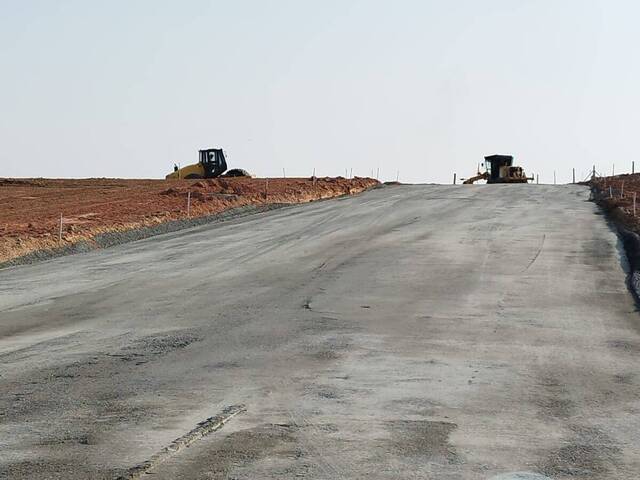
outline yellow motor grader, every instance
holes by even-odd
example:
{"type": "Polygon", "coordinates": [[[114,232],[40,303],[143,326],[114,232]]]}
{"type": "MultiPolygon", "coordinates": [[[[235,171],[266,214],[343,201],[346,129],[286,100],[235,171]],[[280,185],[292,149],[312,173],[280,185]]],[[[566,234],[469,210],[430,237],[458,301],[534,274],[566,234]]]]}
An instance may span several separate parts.
{"type": "Polygon", "coordinates": [[[513,166],[513,156],[509,155],[491,155],[485,157],[484,165],[485,169],[484,173],[479,171],[475,176],[463,180],[463,184],[472,184],[477,181],[482,180],[486,180],[487,184],[500,183],[526,183],[534,178],[527,177],[522,167],[518,166],[513,166]]]}

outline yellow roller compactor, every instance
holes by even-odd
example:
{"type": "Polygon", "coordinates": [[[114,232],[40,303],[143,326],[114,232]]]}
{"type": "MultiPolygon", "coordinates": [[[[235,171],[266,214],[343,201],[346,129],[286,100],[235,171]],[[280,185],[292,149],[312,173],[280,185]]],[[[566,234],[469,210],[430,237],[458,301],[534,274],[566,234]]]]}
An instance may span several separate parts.
{"type": "Polygon", "coordinates": [[[527,177],[522,167],[518,166],[513,166],[513,156],[507,155],[493,155],[485,157],[485,172],[479,172],[474,176],[463,181],[463,184],[472,184],[477,181],[482,180],[486,180],[487,184],[500,183],[526,183],[534,178],[527,177]]]}
{"type": "Polygon", "coordinates": [[[166,179],[191,179],[214,178],[221,176],[230,177],[236,177],[243,176],[250,177],[251,175],[243,169],[232,169],[227,171],[227,165],[223,149],[209,149],[199,150],[199,159],[198,163],[188,165],[181,168],[177,165],[174,165],[174,171],[165,176],[166,179]]]}
{"type": "Polygon", "coordinates": [[[215,178],[223,174],[227,169],[226,160],[222,149],[207,149],[203,150],[199,150],[199,162],[179,168],[176,164],[174,167],[174,171],[166,176],[166,179],[190,179],[215,178]]]}

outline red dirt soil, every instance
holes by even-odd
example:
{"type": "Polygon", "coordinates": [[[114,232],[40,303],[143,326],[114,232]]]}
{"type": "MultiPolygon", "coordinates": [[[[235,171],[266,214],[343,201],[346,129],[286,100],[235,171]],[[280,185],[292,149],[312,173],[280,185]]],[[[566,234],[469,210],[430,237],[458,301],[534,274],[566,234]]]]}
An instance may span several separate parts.
{"type": "Polygon", "coordinates": [[[61,247],[58,237],[61,213],[63,218],[62,246],[91,239],[97,234],[116,231],[122,231],[187,218],[187,195],[191,192],[190,218],[211,215],[234,207],[278,203],[301,203],[327,198],[358,193],[379,184],[376,180],[368,178],[318,178],[315,182],[311,179],[293,178],[258,179],[237,177],[202,180],[170,180],[83,179],[79,180],[53,179],[0,179],[0,263],[4,262],[37,250],[61,247]]]}
{"type": "Polygon", "coordinates": [[[599,192],[598,201],[610,210],[617,209],[622,214],[624,223],[636,231],[640,231],[640,174],[627,174],[621,175],[595,178],[588,183],[599,192]],[[636,195],[636,215],[634,218],[633,204],[634,192],[636,195]]]}

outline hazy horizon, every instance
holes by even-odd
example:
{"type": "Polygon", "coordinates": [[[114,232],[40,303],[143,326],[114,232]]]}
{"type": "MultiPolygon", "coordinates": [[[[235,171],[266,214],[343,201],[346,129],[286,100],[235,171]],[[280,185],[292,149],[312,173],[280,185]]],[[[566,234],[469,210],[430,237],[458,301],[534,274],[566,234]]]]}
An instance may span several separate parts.
{"type": "Polygon", "coordinates": [[[220,146],[227,152],[229,168],[242,168],[261,176],[310,176],[314,168],[319,176],[370,175],[380,168],[381,180],[395,180],[398,170],[401,181],[450,183],[454,172],[460,178],[472,175],[485,154],[512,154],[528,174],[539,174],[541,183],[551,183],[556,169],[558,182],[571,182],[572,167],[581,181],[595,164],[599,172],[627,173],[636,157],[635,132],[640,114],[640,69],[632,48],[640,43],[640,34],[635,25],[640,5],[630,1],[416,1],[306,1],[166,2],[4,1],[0,6],[0,106],[0,177],[94,177],[163,178],[174,165],[197,162],[197,149],[220,146]]]}

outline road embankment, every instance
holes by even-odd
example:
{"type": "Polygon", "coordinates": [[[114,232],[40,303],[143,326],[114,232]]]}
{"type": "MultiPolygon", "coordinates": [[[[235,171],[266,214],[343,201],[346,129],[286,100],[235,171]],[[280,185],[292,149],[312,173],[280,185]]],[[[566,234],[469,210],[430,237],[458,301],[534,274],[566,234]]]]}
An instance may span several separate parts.
{"type": "Polygon", "coordinates": [[[594,178],[589,183],[591,190],[591,197],[603,210],[608,220],[618,233],[624,248],[628,263],[628,286],[635,298],[636,303],[640,303],[640,174],[626,174],[622,175],[594,178]]]}
{"type": "Polygon", "coordinates": [[[339,178],[225,178],[201,180],[172,180],[84,179],[73,180],[59,179],[0,179],[0,268],[106,247],[180,229],[248,214],[257,213],[282,206],[356,194],[380,184],[375,179],[355,177],[351,179],[339,178]]]}

